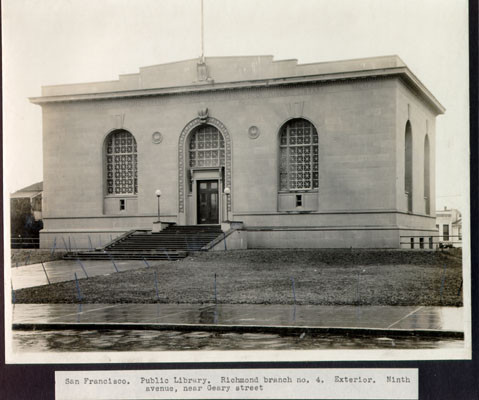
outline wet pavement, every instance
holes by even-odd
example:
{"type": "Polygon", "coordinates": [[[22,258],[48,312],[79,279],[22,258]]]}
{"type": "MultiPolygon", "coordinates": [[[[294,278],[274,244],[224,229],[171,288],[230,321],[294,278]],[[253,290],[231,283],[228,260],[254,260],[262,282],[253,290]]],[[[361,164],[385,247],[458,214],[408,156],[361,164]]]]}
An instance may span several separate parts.
{"type": "MultiPolygon", "coordinates": [[[[11,268],[11,273],[12,285],[14,290],[44,285],[51,283],[70,281],[75,279],[75,273],[79,279],[96,276],[112,274],[113,273],[137,269],[146,268],[145,262],[136,260],[116,260],[112,261],[92,260],[89,261],[85,260],[81,261],[73,260],[58,260],[60,261],[43,262],[45,272],[41,264],[33,264],[11,268]]],[[[155,262],[148,261],[149,265],[156,265],[155,262]]]]}
{"type": "Polygon", "coordinates": [[[320,330],[343,329],[351,331],[376,331],[393,333],[410,332],[456,336],[463,331],[463,308],[446,307],[370,306],[263,305],[241,304],[216,305],[176,304],[14,304],[13,308],[13,324],[15,329],[70,329],[95,329],[95,327],[109,329],[144,329],[219,330],[224,331],[245,328],[257,331],[282,332],[290,327],[305,330],[320,330]]]}
{"type": "Polygon", "coordinates": [[[463,340],[452,338],[441,338],[413,336],[402,337],[358,335],[350,336],[330,334],[316,335],[292,335],[286,336],[277,334],[197,331],[192,332],[147,330],[65,330],[57,331],[44,330],[40,331],[13,331],[12,344],[12,350],[17,353],[26,352],[30,353],[59,352],[145,351],[232,350],[321,350],[388,349],[402,350],[409,349],[458,349],[463,348],[464,344],[463,340]]]}

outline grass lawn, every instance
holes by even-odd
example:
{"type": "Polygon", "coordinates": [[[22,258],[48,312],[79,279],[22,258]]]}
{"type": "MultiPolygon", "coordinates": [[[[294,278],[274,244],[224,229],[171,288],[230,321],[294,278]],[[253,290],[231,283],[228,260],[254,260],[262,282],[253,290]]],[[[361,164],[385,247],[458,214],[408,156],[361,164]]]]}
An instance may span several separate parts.
{"type": "MultiPolygon", "coordinates": [[[[294,304],[293,279],[297,304],[334,305],[423,305],[462,306],[462,283],[461,256],[449,251],[325,250],[309,250],[251,250],[220,252],[196,253],[184,260],[155,262],[153,267],[144,269],[79,280],[84,303],[211,303],[215,301],[215,273],[217,298],[218,303],[283,304],[294,304]],[[155,270],[158,277],[159,298],[157,298],[155,284],[155,270]]],[[[47,286],[18,290],[16,294],[16,303],[78,303],[75,282],[65,282],[47,286]]]]}

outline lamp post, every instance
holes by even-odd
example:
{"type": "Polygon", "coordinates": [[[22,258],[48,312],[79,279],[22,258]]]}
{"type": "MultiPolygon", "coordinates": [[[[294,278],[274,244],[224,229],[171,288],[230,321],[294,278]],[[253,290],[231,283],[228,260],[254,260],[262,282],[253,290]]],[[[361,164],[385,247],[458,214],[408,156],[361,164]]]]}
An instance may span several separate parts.
{"type": "Polygon", "coordinates": [[[156,222],[160,222],[160,204],[161,190],[159,189],[158,188],[155,192],[156,195],[158,200],[158,221],[156,222]]]}
{"type": "Polygon", "coordinates": [[[229,198],[230,192],[231,194],[230,188],[226,187],[224,190],[224,194],[226,195],[226,221],[229,222],[229,217],[228,204],[229,198]]]}

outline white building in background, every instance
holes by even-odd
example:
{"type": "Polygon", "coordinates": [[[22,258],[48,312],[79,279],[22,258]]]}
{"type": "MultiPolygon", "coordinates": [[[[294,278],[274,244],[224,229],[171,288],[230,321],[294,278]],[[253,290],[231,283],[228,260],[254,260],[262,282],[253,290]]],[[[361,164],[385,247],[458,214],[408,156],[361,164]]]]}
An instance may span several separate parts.
{"type": "Polygon", "coordinates": [[[460,211],[456,209],[447,209],[447,207],[443,207],[445,209],[436,211],[436,227],[438,230],[438,236],[439,234],[438,242],[445,246],[462,247],[462,217],[460,211]]]}
{"type": "Polygon", "coordinates": [[[15,211],[14,202],[24,201],[30,204],[31,208],[31,213],[35,221],[42,220],[42,204],[43,186],[43,182],[39,182],[21,189],[15,192],[10,194],[11,204],[11,211],[15,211]]]}

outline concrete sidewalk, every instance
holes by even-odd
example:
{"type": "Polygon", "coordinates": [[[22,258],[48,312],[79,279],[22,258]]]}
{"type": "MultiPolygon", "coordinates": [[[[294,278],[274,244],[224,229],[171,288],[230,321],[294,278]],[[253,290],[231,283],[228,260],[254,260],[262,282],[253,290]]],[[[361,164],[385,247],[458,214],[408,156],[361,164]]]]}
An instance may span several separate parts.
{"type": "Polygon", "coordinates": [[[364,306],[266,305],[236,304],[227,305],[160,304],[17,304],[13,306],[13,329],[133,329],[184,330],[205,330],[245,332],[270,332],[293,334],[305,332],[316,333],[326,332],[333,333],[391,335],[413,335],[463,337],[463,308],[444,307],[364,306]]]}
{"type": "MultiPolygon", "coordinates": [[[[14,290],[44,285],[49,284],[48,279],[52,283],[62,282],[74,280],[74,274],[77,274],[78,279],[82,279],[88,276],[89,277],[112,274],[113,273],[137,269],[146,268],[147,264],[143,261],[135,260],[116,260],[112,261],[92,260],[77,261],[75,260],[57,260],[59,261],[44,262],[45,272],[41,264],[33,264],[17,267],[11,267],[11,273],[12,285],[14,290]]],[[[158,261],[146,261],[151,266],[158,265],[158,261]]]]}

